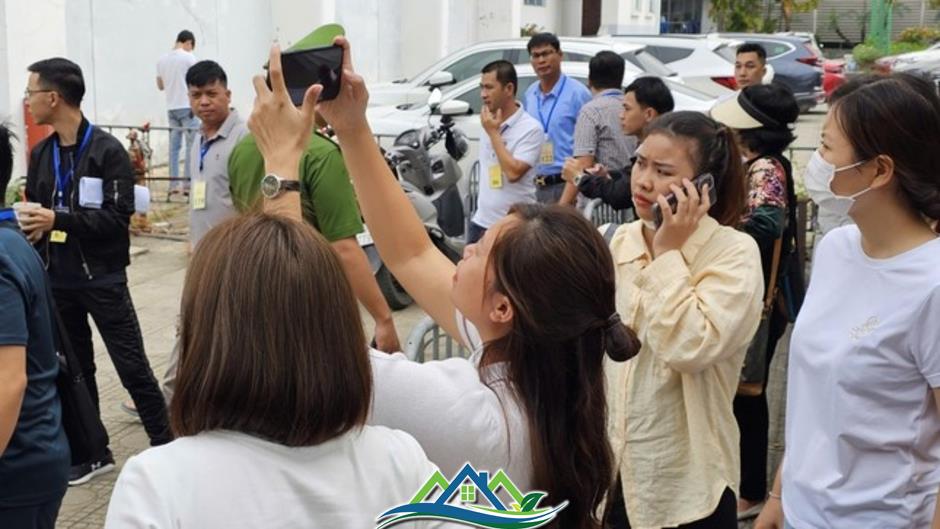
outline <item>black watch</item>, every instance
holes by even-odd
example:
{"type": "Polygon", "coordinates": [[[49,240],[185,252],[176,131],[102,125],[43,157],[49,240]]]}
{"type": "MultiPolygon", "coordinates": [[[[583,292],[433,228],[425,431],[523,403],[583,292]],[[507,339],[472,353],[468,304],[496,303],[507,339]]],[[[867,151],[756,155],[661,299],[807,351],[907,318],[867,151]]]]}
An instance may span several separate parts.
{"type": "Polygon", "coordinates": [[[296,180],[289,180],[283,179],[277,175],[272,173],[268,173],[262,178],[261,185],[261,192],[264,197],[268,199],[273,199],[278,197],[283,193],[287,191],[294,191],[299,192],[301,188],[300,182],[296,180]]]}

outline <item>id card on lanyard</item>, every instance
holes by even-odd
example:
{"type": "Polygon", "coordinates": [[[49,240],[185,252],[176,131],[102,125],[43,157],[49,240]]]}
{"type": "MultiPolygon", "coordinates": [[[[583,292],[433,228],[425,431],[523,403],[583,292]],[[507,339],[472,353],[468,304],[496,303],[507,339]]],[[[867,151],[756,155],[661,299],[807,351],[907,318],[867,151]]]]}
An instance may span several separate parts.
{"type": "Polygon", "coordinates": [[[62,173],[61,160],[61,151],[57,136],[52,140],[53,144],[53,157],[54,173],[56,181],[55,194],[55,201],[53,205],[53,209],[58,212],[70,212],[70,207],[66,200],[66,193],[69,189],[74,175],[77,164],[80,163],[81,158],[90,141],[94,127],[92,123],[88,123],[86,131],[77,151],[71,161],[68,171],[62,173]]]}
{"type": "Polygon", "coordinates": [[[539,163],[543,165],[549,165],[554,163],[554,147],[552,142],[549,138],[549,129],[552,117],[559,101],[563,94],[567,78],[565,75],[562,79],[560,88],[558,93],[555,97],[547,118],[543,117],[542,106],[542,99],[540,94],[536,94],[537,98],[539,118],[546,136],[546,140],[542,145],[540,156],[539,163]]]}

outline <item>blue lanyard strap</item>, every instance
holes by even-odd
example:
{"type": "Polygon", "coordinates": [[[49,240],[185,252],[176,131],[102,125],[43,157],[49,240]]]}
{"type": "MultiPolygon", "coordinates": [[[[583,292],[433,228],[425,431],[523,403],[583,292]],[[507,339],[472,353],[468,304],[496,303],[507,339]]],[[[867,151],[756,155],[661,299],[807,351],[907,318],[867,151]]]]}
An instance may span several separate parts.
{"type": "Polygon", "coordinates": [[[542,100],[541,96],[537,94],[539,118],[543,127],[543,131],[547,134],[553,114],[560,98],[563,94],[563,91],[567,80],[567,76],[563,76],[561,86],[556,96],[549,113],[547,121],[543,116],[542,109],[542,100]]]}
{"type": "Polygon", "coordinates": [[[56,179],[56,188],[57,204],[60,208],[65,206],[64,192],[73,178],[76,166],[80,159],[90,140],[94,126],[89,122],[84,136],[67,172],[62,173],[61,168],[61,159],[60,148],[57,137],[53,139],[53,156],[54,172],[56,179]]]}
{"type": "Polygon", "coordinates": [[[204,160],[207,155],[212,144],[221,139],[218,136],[210,140],[201,142],[200,148],[199,159],[199,171],[202,172],[204,167],[204,160]]]}
{"type": "Polygon", "coordinates": [[[16,217],[13,208],[7,209],[0,209],[0,222],[9,221],[15,220],[16,217]]]}

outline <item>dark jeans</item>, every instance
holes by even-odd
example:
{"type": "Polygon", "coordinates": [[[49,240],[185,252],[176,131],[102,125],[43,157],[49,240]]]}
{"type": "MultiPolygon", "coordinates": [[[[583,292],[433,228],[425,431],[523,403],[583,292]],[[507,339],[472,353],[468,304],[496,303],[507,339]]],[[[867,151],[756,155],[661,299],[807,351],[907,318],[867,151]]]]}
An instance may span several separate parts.
{"type": "MultiPolygon", "coordinates": [[[[168,422],[166,403],[145,354],[142,337],[136,314],[126,282],[98,287],[81,289],[55,289],[54,294],[62,319],[95,404],[100,408],[98,390],[95,378],[96,369],[91,331],[87,316],[92,317],[102,337],[122,384],[133,400],[152,445],[164,444],[172,440],[168,422]]],[[[73,465],[85,462],[72,461],[73,465]]]]}
{"type": "Polygon", "coordinates": [[[536,198],[538,203],[545,204],[557,204],[561,197],[565,188],[565,182],[561,182],[545,186],[536,186],[536,198]]]}
{"type": "Polygon", "coordinates": [[[43,504],[31,506],[19,507],[8,509],[0,508],[0,527],[14,529],[54,529],[56,521],[62,500],[62,496],[56,499],[43,504]]]}
{"type": "Polygon", "coordinates": [[[769,414],[766,390],[770,366],[778,341],[785,331],[787,323],[785,316],[775,308],[771,316],[770,330],[766,354],[766,367],[763,387],[764,391],[758,396],[747,396],[737,395],[732,403],[740,434],[741,475],[740,497],[753,503],[762,501],[766,498],[768,477],[767,470],[769,423],[769,414]]]}
{"type": "Polygon", "coordinates": [[[481,240],[487,229],[480,226],[471,221],[468,222],[466,237],[466,244],[474,244],[481,240]]]}
{"type": "MultiPolygon", "coordinates": [[[[716,510],[706,518],[677,526],[677,529],[737,529],[736,499],[733,492],[730,488],[726,488],[720,499],[716,510]]],[[[621,484],[619,479],[613,491],[613,496],[607,510],[607,514],[604,526],[608,529],[627,529],[631,528],[624,504],[621,484]]]]}

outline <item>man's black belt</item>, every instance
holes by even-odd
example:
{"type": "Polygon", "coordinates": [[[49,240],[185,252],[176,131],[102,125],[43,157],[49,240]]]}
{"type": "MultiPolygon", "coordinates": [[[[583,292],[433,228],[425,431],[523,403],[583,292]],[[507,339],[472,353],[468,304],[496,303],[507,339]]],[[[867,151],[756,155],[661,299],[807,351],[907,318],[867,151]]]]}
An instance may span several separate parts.
{"type": "Polygon", "coordinates": [[[540,187],[546,187],[558,184],[565,182],[561,174],[554,174],[552,175],[536,175],[535,180],[535,184],[540,187]]]}

